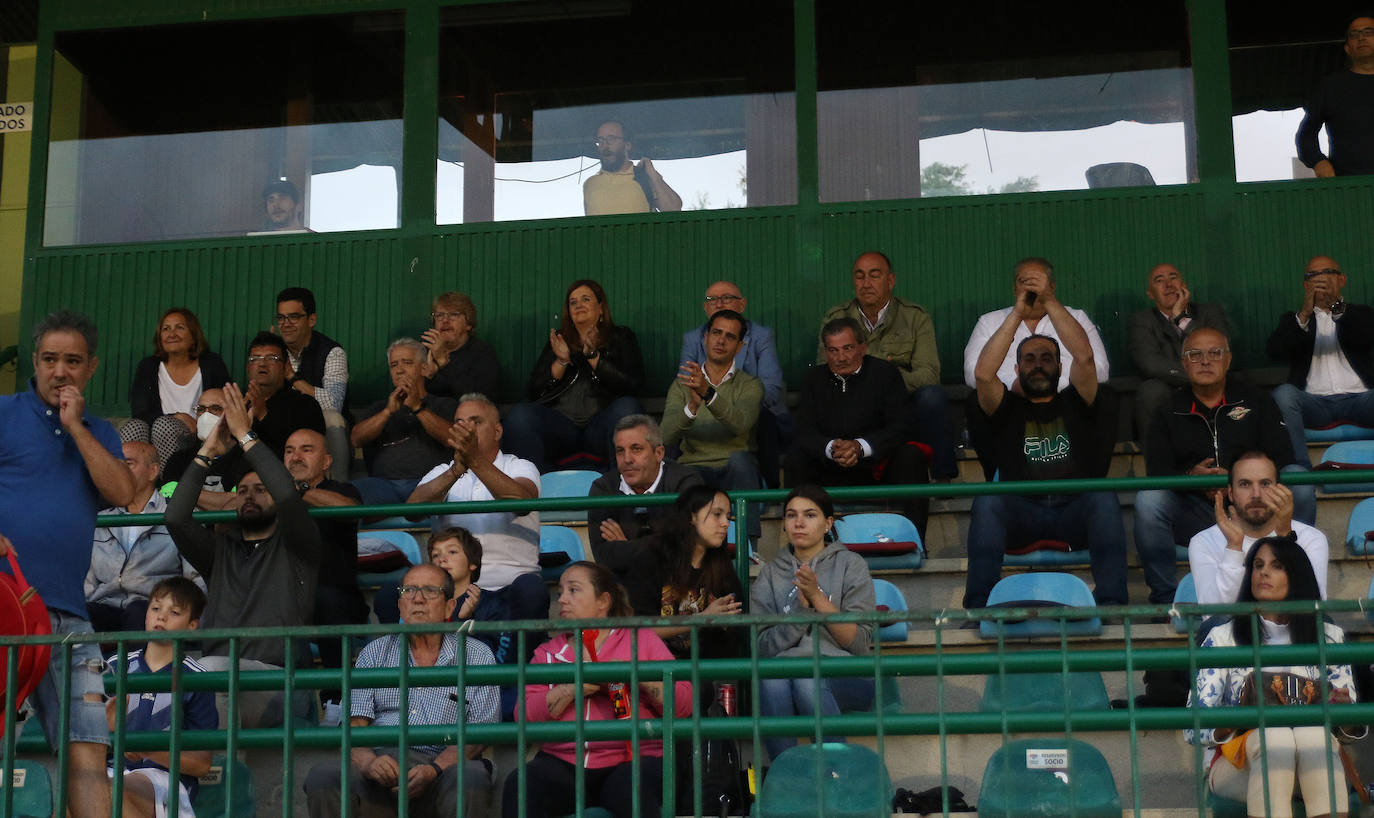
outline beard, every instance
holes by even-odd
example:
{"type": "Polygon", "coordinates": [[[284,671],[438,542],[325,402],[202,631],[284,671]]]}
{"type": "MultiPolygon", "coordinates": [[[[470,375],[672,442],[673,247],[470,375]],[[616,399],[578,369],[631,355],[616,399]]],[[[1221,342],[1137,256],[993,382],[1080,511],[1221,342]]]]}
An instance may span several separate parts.
{"type": "Polygon", "coordinates": [[[244,531],[259,531],[270,526],[274,523],[276,515],[275,507],[267,509],[256,508],[252,509],[246,509],[241,507],[237,513],[240,526],[244,531]]]}
{"type": "Polygon", "coordinates": [[[1057,393],[1058,376],[1057,372],[1053,376],[1044,370],[1038,368],[1028,373],[1023,374],[1019,376],[1023,394],[1028,398],[1035,398],[1052,397],[1057,393]]]}
{"type": "Polygon", "coordinates": [[[1273,518],[1274,512],[1266,506],[1248,507],[1238,509],[1238,515],[1245,524],[1254,528],[1258,528],[1267,525],[1273,518]]]}

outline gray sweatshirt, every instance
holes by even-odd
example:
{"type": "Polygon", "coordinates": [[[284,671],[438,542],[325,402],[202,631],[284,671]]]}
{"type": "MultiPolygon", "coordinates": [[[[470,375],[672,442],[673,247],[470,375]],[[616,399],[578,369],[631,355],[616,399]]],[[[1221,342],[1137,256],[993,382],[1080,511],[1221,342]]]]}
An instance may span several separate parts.
{"type": "MultiPolygon", "coordinates": [[[[875,611],[876,605],[874,585],[866,564],[861,557],[839,543],[828,543],[814,559],[811,566],[820,587],[842,612],[875,611]]],[[[751,613],[766,614],[783,613],[794,584],[794,575],[800,566],[791,546],[787,545],[762,569],[751,589],[751,613]]],[[[760,655],[764,657],[783,656],[811,656],[813,651],[810,626],[781,624],[763,629],[760,634],[760,655]]],[[[817,631],[822,637],[820,653],[829,656],[864,655],[871,650],[873,626],[868,623],[860,623],[851,645],[836,645],[828,630],[822,626],[817,631]]],[[[794,598],[792,611],[798,609],[794,598]]]]}

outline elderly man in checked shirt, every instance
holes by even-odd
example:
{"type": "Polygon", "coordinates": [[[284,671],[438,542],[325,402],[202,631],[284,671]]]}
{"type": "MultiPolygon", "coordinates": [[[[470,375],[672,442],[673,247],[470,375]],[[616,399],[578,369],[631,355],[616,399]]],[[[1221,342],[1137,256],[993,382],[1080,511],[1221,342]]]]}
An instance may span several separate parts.
{"type": "MultiPolygon", "coordinates": [[[[480,757],[482,746],[413,745],[409,748],[407,773],[403,779],[395,747],[353,747],[347,793],[351,804],[350,814],[360,816],[396,816],[399,787],[406,787],[409,794],[409,815],[421,818],[455,815],[460,785],[466,794],[465,815],[483,815],[489,806],[494,772],[488,760],[480,757]]],[[[496,686],[432,687],[412,686],[409,691],[410,725],[456,725],[462,701],[467,723],[496,723],[499,719],[499,690],[496,686]]],[[[431,563],[410,568],[400,585],[400,614],[406,624],[437,623],[449,620],[456,604],[452,581],[446,572],[431,563]]],[[[460,658],[460,640],[466,640],[464,652],[467,666],[495,664],[488,646],[471,637],[449,632],[413,634],[406,637],[410,667],[455,666],[460,658]]],[[[395,726],[399,724],[400,690],[393,688],[364,688],[353,691],[350,713],[352,726],[395,726]]],[[[314,766],[304,784],[311,818],[340,815],[340,767],[336,762],[314,766]]],[[[391,635],[373,641],[362,650],[355,665],[356,669],[397,668],[401,659],[401,635],[391,635]]]]}

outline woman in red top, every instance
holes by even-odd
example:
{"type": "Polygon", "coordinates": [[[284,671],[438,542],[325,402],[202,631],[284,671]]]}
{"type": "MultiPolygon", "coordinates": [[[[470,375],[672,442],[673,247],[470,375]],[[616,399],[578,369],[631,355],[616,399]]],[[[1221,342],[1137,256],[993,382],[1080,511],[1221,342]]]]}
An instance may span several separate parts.
{"type": "MultiPolygon", "coordinates": [[[[625,739],[582,742],[548,742],[527,765],[525,778],[526,816],[563,816],[575,811],[575,763],[585,766],[586,807],[602,806],[619,818],[632,816],[634,799],[638,798],[641,817],[659,814],[662,789],[662,741],[644,740],[639,741],[640,789],[637,795],[631,790],[632,772],[631,745],[625,739]]],[[[580,648],[583,661],[664,661],[674,657],[653,630],[615,628],[581,631],[583,645],[578,648],[576,631],[559,634],[534,650],[534,664],[573,663],[580,648]]],[[[530,721],[610,720],[618,718],[617,707],[628,708],[632,692],[624,685],[584,683],[581,711],[576,708],[574,684],[527,684],[524,716],[530,721]]],[[[606,567],[580,560],[567,567],[560,580],[559,613],[562,619],[599,619],[632,615],[626,592],[606,567]]],[[[654,719],[663,715],[664,695],[662,681],[640,681],[638,719],[654,719]]],[[[503,798],[503,816],[514,818],[520,815],[518,801],[519,774],[513,773],[507,778],[503,798]]],[[[690,682],[675,682],[673,703],[676,716],[685,717],[692,713],[692,687],[690,682]]]]}

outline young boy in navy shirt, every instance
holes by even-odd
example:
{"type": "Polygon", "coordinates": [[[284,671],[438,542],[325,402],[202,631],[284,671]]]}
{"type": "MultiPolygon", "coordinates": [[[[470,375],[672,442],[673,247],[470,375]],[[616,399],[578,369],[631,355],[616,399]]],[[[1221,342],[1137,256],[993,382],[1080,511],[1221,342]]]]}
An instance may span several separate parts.
{"type": "MultiPolygon", "coordinates": [[[[168,812],[170,757],[165,751],[126,751],[122,815],[128,818],[163,818],[168,812]]],[[[145,621],[146,631],[183,631],[196,629],[206,601],[204,593],[191,581],[183,577],[171,577],[157,584],[151,591],[145,621]]],[[[172,692],[130,692],[125,703],[125,732],[171,730],[172,692]]],[[[113,656],[108,660],[110,672],[118,674],[120,661],[125,661],[129,676],[140,673],[171,673],[175,644],[171,641],[149,641],[144,649],[130,652],[123,657],[113,656]]],[[[183,750],[179,755],[179,816],[194,816],[190,802],[198,787],[198,777],[207,773],[211,765],[211,752],[207,750],[183,750]]],[[[213,730],[218,728],[218,716],[213,691],[180,692],[183,702],[183,730],[213,730]]],[[[106,706],[110,729],[115,730],[118,699],[111,699],[106,706]]],[[[195,661],[183,657],[181,669],[182,673],[203,671],[195,661]]]]}

